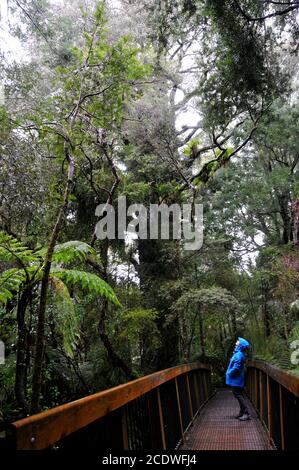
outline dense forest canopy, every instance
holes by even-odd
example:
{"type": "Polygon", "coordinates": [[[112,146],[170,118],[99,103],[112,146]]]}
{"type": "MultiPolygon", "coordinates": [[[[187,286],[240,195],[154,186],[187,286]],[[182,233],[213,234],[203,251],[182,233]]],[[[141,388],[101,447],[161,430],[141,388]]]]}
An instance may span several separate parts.
{"type": "Polygon", "coordinates": [[[0,365],[0,419],[3,423],[176,364],[198,360],[212,364],[215,381],[222,382],[227,360],[237,335],[245,336],[251,344],[251,355],[298,373],[299,315],[299,84],[298,65],[299,5],[298,1],[223,0],[81,0],[11,0],[1,3],[0,178],[0,338],[5,348],[5,363],[0,365]],[[119,198],[126,196],[127,205],[140,204],[147,210],[154,204],[203,206],[204,233],[202,247],[187,251],[181,239],[141,238],[117,230],[115,238],[98,239],[95,229],[103,215],[96,211],[99,205],[119,211],[119,198]]]}

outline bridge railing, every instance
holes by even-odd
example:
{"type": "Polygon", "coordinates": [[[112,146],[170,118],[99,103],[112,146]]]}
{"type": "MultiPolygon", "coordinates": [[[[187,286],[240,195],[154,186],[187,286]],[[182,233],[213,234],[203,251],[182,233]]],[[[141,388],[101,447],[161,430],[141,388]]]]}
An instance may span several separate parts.
{"type": "Polygon", "coordinates": [[[248,365],[246,387],[246,392],[257,411],[260,418],[267,431],[272,444],[279,450],[299,450],[299,376],[285,371],[267,363],[260,361],[251,361],[248,365]]]}
{"type": "Polygon", "coordinates": [[[33,450],[53,448],[64,449],[74,449],[79,448],[92,451],[121,450],[131,450],[174,449],[182,442],[185,433],[192,424],[195,417],[201,408],[212,394],[211,385],[211,372],[210,367],[200,363],[193,363],[173,367],[51,409],[12,423],[10,430],[9,441],[14,448],[20,450],[33,450]]]}

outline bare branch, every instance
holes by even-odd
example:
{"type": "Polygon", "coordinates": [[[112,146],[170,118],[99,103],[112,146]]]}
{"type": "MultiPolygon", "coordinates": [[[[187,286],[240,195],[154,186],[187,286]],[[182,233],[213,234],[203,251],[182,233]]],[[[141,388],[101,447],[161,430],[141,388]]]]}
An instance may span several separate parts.
{"type": "MultiPolygon", "coordinates": [[[[237,8],[244,18],[249,22],[260,22],[270,18],[286,15],[286,14],[299,8],[299,2],[285,3],[280,3],[281,5],[289,5],[288,8],[287,8],[273,12],[261,17],[251,17],[241,6],[237,0],[233,0],[237,8]]],[[[276,3],[278,5],[279,3],[276,3]]]]}

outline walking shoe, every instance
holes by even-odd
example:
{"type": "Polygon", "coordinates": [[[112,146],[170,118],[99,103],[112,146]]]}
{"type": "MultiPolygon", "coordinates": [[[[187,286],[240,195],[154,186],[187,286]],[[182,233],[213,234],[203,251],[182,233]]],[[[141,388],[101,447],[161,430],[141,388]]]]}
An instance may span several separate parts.
{"type": "Polygon", "coordinates": [[[251,419],[249,415],[250,414],[245,414],[240,417],[239,418],[240,421],[244,421],[249,420],[251,419]]]}
{"type": "Polygon", "coordinates": [[[234,416],[235,419],[239,419],[242,415],[243,417],[243,413],[240,412],[238,415],[234,416]]]}

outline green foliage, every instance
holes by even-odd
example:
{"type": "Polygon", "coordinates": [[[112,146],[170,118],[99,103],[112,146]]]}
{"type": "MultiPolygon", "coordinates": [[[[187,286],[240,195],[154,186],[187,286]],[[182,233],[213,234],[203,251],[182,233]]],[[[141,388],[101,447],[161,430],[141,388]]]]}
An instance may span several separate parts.
{"type": "Polygon", "coordinates": [[[220,310],[222,312],[234,310],[238,310],[240,307],[238,302],[236,298],[227,290],[223,288],[215,286],[208,288],[202,288],[190,290],[185,292],[177,301],[174,306],[174,310],[178,309],[182,311],[189,305],[191,309],[199,306],[211,312],[220,310]]]}
{"type": "Polygon", "coordinates": [[[289,337],[290,342],[297,340],[299,340],[299,321],[297,321],[291,331],[289,337]]]}
{"type": "Polygon", "coordinates": [[[80,317],[66,285],[58,278],[51,276],[51,286],[53,290],[53,305],[56,312],[55,317],[55,323],[58,330],[62,335],[63,339],[63,347],[67,355],[72,358],[74,356],[74,352],[78,344],[80,337],[80,317]]]}
{"type": "Polygon", "coordinates": [[[15,415],[15,406],[14,402],[15,394],[14,386],[15,374],[15,354],[11,354],[6,358],[5,365],[0,365],[0,382],[1,386],[0,391],[0,432],[6,428],[5,424],[13,419],[15,415]]]}
{"type": "Polygon", "coordinates": [[[95,296],[100,296],[108,300],[115,305],[119,306],[120,304],[113,290],[104,280],[100,279],[97,275],[83,271],[69,269],[65,269],[57,267],[53,267],[51,270],[51,274],[60,279],[70,286],[79,288],[92,294],[95,296]]]}
{"type": "MultiPolygon", "coordinates": [[[[73,263],[77,261],[80,262],[84,262],[88,256],[93,255],[95,258],[95,251],[91,246],[84,242],[75,240],[70,241],[56,245],[54,251],[52,258],[53,262],[67,264],[73,263]]],[[[46,248],[42,249],[35,253],[44,257],[46,253],[46,248]]]]}
{"type": "Polygon", "coordinates": [[[0,105],[0,135],[1,141],[5,139],[8,135],[11,129],[11,125],[9,120],[9,116],[4,106],[0,105]]]}
{"type": "Polygon", "coordinates": [[[27,279],[26,276],[26,271],[15,268],[12,268],[7,270],[0,274],[0,303],[5,304],[15,296],[21,289],[25,284],[27,279]]]}
{"type": "MultiPolygon", "coordinates": [[[[26,286],[31,288],[41,280],[42,274],[41,264],[46,253],[46,249],[41,249],[36,252],[30,250],[17,240],[1,231],[0,234],[0,255],[4,261],[18,262],[22,269],[14,268],[9,269],[0,274],[0,302],[5,303],[12,298],[26,286]]],[[[119,306],[119,302],[112,288],[103,280],[94,274],[81,271],[64,269],[56,264],[68,264],[75,261],[85,261],[87,256],[95,254],[94,250],[86,243],[77,241],[71,241],[56,246],[53,257],[53,263],[51,273],[73,286],[77,285],[82,289],[96,296],[102,296],[114,304],[119,306]]]]}
{"type": "Polygon", "coordinates": [[[296,318],[299,320],[299,299],[296,299],[295,301],[290,304],[290,313],[295,316],[293,317],[296,318]]]}
{"type": "Polygon", "coordinates": [[[263,334],[262,334],[256,330],[253,325],[248,325],[247,330],[247,337],[250,342],[252,346],[253,358],[267,362],[275,365],[281,368],[289,370],[293,368],[291,361],[291,350],[288,342],[284,339],[274,334],[269,337],[265,338],[263,334]]]}
{"type": "MultiPolygon", "coordinates": [[[[57,80],[63,84],[64,93],[53,98],[53,102],[61,108],[68,105],[71,110],[80,93],[83,97],[82,102],[84,102],[84,111],[88,113],[91,119],[91,124],[104,129],[115,131],[120,124],[123,116],[123,111],[128,99],[132,94],[132,86],[136,80],[144,78],[150,71],[149,65],[143,65],[138,58],[139,51],[128,36],[124,36],[114,43],[108,43],[105,26],[107,22],[104,13],[104,6],[99,2],[96,7],[93,28],[83,34],[85,42],[82,48],[74,47],[73,54],[76,58],[76,63],[67,69],[63,68],[57,70],[58,75],[57,80]]],[[[82,143],[82,138],[87,138],[85,126],[78,126],[70,132],[70,136],[74,142],[77,141],[82,143]]]]}
{"type": "Polygon", "coordinates": [[[220,154],[219,152],[217,156],[220,156],[221,154],[221,158],[224,160],[229,160],[229,157],[230,159],[232,152],[233,154],[234,148],[232,147],[228,147],[230,148],[225,149],[225,151],[222,150],[220,154]]]}
{"type": "Polygon", "coordinates": [[[33,262],[38,262],[40,259],[40,257],[21,242],[15,238],[9,235],[4,232],[0,231],[0,260],[8,262],[18,263],[21,267],[22,266],[29,264],[33,262]]]}
{"type": "Polygon", "coordinates": [[[134,369],[141,374],[145,370],[149,371],[153,369],[151,363],[155,358],[158,350],[161,345],[161,335],[157,326],[158,312],[153,309],[147,309],[136,306],[130,309],[120,310],[117,319],[117,329],[119,333],[115,338],[116,342],[115,344],[122,353],[123,357],[128,357],[128,360],[134,365],[134,369]]]}
{"type": "MultiPolygon", "coordinates": [[[[277,79],[279,74],[275,56],[267,47],[272,35],[265,34],[260,24],[253,24],[246,21],[240,10],[232,0],[224,2],[220,0],[209,0],[206,4],[206,15],[211,23],[210,31],[206,34],[203,48],[207,55],[212,41],[214,45],[214,54],[210,54],[208,80],[205,75],[202,85],[204,98],[200,101],[205,110],[207,124],[212,126],[224,123],[233,118],[236,108],[243,111],[255,107],[260,100],[271,101],[279,92],[283,78],[279,83],[277,79]]],[[[256,11],[254,5],[252,11],[256,11]]]]}
{"type": "Polygon", "coordinates": [[[159,344],[157,337],[159,336],[155,321],[157,319],[158,313],[157,311],[149,309],[135,308],[136,309],[127,310],[121,314],[121,319],[125,326],[122,332],[123,336],[129,338],[134,344],[134,340],[140,335],[150,332],[153,342],[152,346],[153,348],[157,347],[157,340],[159,344]]]}
{"type": "Polygon", "coordinates": [[[199,144],[199,142],[197,138],[192,138],[187,144],[184,148],[183,150],[183,154],[188,157],[192,154],[193,149],[197,147],[199,144]]]}

